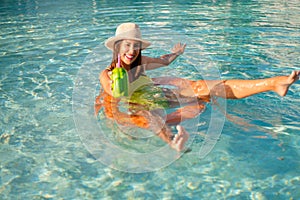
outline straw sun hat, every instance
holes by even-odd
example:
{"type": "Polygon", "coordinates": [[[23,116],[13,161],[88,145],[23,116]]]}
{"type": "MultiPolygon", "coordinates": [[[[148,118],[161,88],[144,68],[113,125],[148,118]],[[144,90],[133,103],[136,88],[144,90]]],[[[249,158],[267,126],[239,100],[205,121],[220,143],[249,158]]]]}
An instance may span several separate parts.
{"type": "Polygon", "coordinates": [[[106,40],[105,45],[108,49],[113,50],[115,42],[126,39],[140,41],[142,46],[141,45],[141,49],[144,49],[148,47],[151,43],[148,41],[142,39],[142,37],[140,29],[138,25],[134,23],[123,23],[118,26],[115,33],[115,36],[110,38],[106,40]]]}

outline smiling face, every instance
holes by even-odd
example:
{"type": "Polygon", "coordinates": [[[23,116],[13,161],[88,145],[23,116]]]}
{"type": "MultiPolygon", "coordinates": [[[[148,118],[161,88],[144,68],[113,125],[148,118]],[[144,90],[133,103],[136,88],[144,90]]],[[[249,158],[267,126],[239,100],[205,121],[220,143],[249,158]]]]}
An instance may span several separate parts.
{"type": "Polygon", "coordinates": [[[119,51],[121,59],[125,64],[129,65],[133,63],[137,58],[139,54],[141,46],[141,44],[139,41],[131,40],[122,40],[120,44],[120,48],[119,51]]]}

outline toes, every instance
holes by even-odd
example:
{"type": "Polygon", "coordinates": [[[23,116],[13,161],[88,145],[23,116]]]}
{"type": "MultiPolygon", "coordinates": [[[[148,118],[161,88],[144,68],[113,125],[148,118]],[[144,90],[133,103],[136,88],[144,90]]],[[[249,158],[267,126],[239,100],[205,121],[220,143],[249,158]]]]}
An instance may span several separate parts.
{"type": "Polygon", "coordinates": [[[178,143],[178,149],[179,151],[183,150],[184,146],[184,142],[182,136],[178,141],[177,145],[178,143]]]}
{"type": "Polygon", "coordinates": [[[174,134],[173,143],[177,144],[180,138],[178,134],[176,134],[175,136],[174,134]]]}
{"type": "Polygon", "coordinates": [[[178,129],[178,134],[181,135],[183,135],[183,131],[184,131],[182,126],[178,125],[176,127],[177,131],[178,129]]]}

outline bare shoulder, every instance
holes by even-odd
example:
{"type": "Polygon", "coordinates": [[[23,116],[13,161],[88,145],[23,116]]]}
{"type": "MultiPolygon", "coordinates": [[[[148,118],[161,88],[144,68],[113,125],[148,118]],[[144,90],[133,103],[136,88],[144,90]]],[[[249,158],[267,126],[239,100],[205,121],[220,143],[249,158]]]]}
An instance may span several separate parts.
{"type": "Polygon", "coordinates": [[[99,75],[99,79],[100,81],[103,80],[107,80],[109,78],[109,74],[110,70],[106,69],[105,69],[101,71],[99,75]]]}
{"type": "Polygon", "coordinates": [[[105,69],[101,71],[99,75],[99,79],[100,78],[107,74],[109,72],[107,71],[109,70],[105,69]]]}

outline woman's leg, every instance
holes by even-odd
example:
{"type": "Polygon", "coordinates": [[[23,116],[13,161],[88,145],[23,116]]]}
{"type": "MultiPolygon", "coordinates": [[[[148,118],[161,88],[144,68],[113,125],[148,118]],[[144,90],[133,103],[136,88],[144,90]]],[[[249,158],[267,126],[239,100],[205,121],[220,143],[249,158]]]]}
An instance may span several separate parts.
{"type": "MultiPolygon", "coordinates": [[[[294,71],[288,76],[278,76],[270,78],[253,80],[227,80],[219,82],[217,81],[205,81],[205,85],[207,85],[209,92],[210,96],[217,96],[230,99],[238,99],[243,98],[260,93],[269,91],[273,91],[277,93],[277,94],[281,96],[285,96],[289,88],[293,83],[299,79],[299,71],[294,71]]],[[[203,82],[199,81],[195,81],[197,82],[192,83],[192,88],[196,95],[201,95],[203,91],[207,94],[207,88],[203,87],[203,82]]]]}
{"type": "Polygon", "coordinates": [[[256,94],[263,92],[272,91],[276,92],[279,96],[285,96],[289,88],[293,83],[299,79],[300,71],[294,71],[288,76],[278,76],[270,78],[263,79],[249,80],[203,80],[193,81],[185,79],[177,78],[153,78],[154,82],[160,84],[172,85],[176,86],[181,94],[187,96],[195,96],[201,98],[211,96],[216,96],[224,98],[233,99],[238,99],[247,97],[256,94]]]}
{"type": "Polygon", "coordinates": [[[147,128],[152,131],[158,136],[165,142],[170,145],[170,147],[178,151],[180,151],[184,150],[185,144],[187,141],[189,137],[189,135],[182,126],[177,126],[178,133],[175,135],[173,134],[163,118],[148,111],[139,111],[138,114],[139,115],[146,118],[148,121],[149,127],[147,128]]]}
{"type": "MultiPolygon", "coordinates": [[[[200,101],[199,99],[195,97],[191,97],[183,96],[178,93],[178,91],[167,88],[163,88],[164,95],[168,101],[169,103],[169,108],[173,108],[177,109],[173,112],[166,115],[165,114],[165,112],[156,112],[161,116],[165,116],[164,118],[164,119],[168,125],[176,125],[183,121],[194,118],[201,113],[202,113],[205,108],[205,102],[201,99],[200,101]]],[[[155,110],[150,112],[153,113],[157,111],[155,110]]]]}
{"type": "Polygon", "coordinates": [[[104,112],[107,117],[115,121],[119,124],[126,126],[138,127],[141,128],[151,130],[165,142],[171,146],[174,149],[181,152],[184,148],[184,146],[189,137],[188,133],[182,127],[178,127],[178,133],[175,138],[171,130],[166,124],[164,119],[158,115],[155,115],[148,111],[140,111],[134,114],[130,114],[124,113],[119,110],[118,105],[119,101],[109,95],[103,95],[96,99],[95,107],[98,113],[98,105],[100,105],[104,108],[104,112]],[[100,98],[103,97],[102,103],[100,98]]]}
{"type": "Polygon", "coordinates": [[[186,120],[194,118],[204,111],[205,107],[205,106],[203,103],[195,102],[194,103],[181,107],[175,111],[171,113],[166,116],[166,123],[169,125],[174,125],[178,124],[183,121],[186,120]]]}

